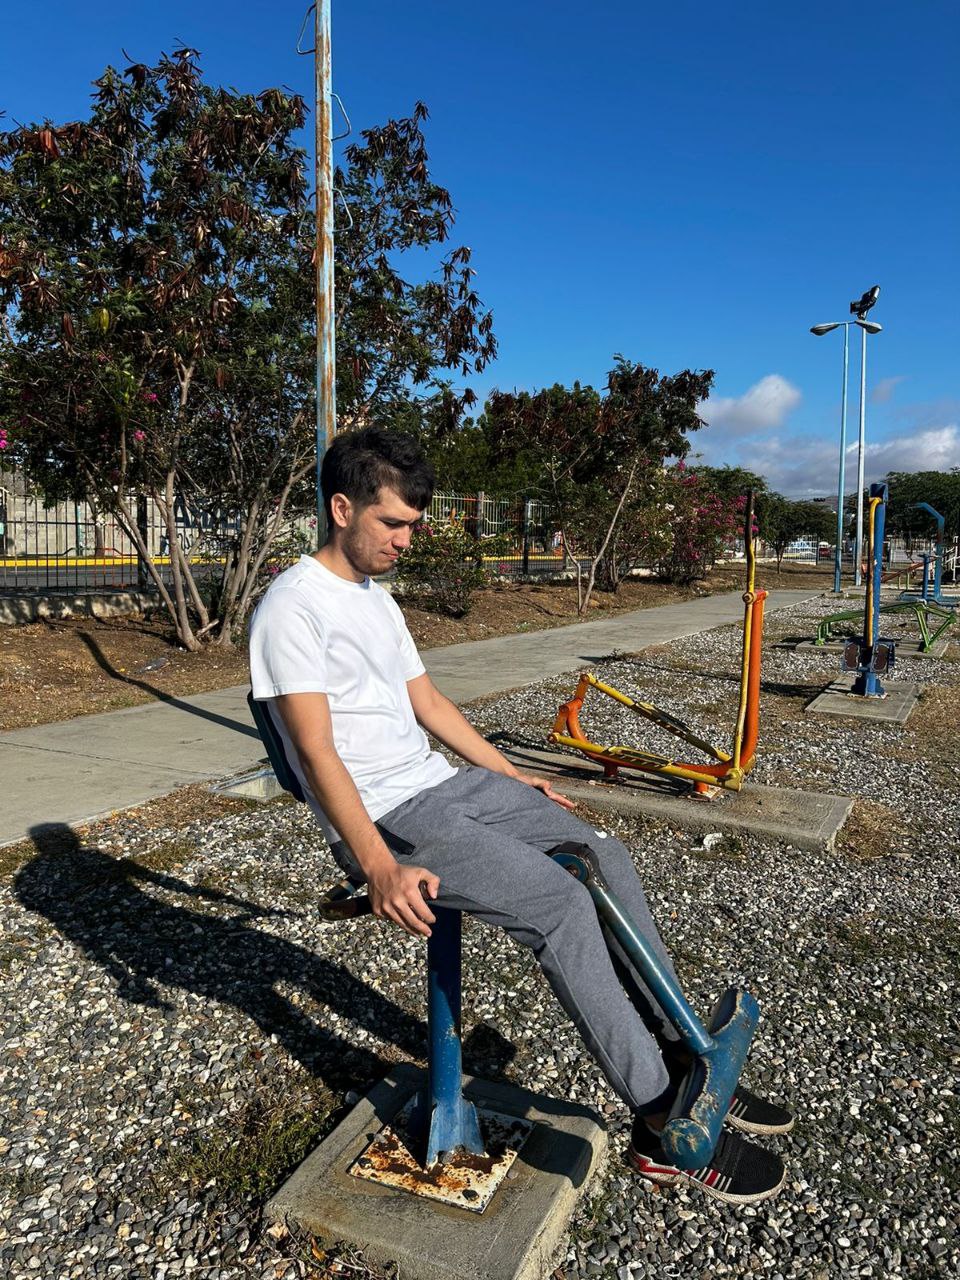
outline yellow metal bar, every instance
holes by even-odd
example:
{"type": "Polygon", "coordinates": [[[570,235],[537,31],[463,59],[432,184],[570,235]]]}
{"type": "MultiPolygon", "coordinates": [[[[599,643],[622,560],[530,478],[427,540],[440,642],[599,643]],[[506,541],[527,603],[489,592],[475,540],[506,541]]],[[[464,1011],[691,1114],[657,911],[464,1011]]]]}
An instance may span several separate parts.
{"type": "Polygon", "coordinates": [[[599,680],[590,672],[584,673],[584,677],[589,684],[633,711],[658,725],[666,731],[704,752],[719,762],[726,763],[731,759],[730,755],[704,740],[682,721],[652,704],[633,699],[599,680]]]}
{"type": "Polygon", "coordinates": [[[869,498],[868,535],[868,557],[866,581],[866,613],[865,642],[867,646],[872,646],[874,642],[874,577],[873,568],[875,556],[875,521],[876,511],[880,504],[881,498],[869,498]]]}
{"type": "Polygon", "coordinates": [[[744,596],[744,613],[741,670],[738,710],[734,733],[732,758],[735,767],[740,768],[744,730],[747,712],[751,646],[752,610],[755,593],[755,554],[753,530],[753,495],[751,491],[747,497],[744,530],[745,551],[747,566],[747,590],[744,596]]]}
{"type": "Polygon", "coordinates": [[[615,763],[677,778],[732,790],[740,790],[743,778],[742,771],[732,769],[727,775],[719,776],[698,770],[695,766],[679,764],[665,757],[661,757],[624,747],[603,747],[585,740],[553,732],[548,739],[553,743],[572,748],[586,755],[611,760],[615,763]]]}

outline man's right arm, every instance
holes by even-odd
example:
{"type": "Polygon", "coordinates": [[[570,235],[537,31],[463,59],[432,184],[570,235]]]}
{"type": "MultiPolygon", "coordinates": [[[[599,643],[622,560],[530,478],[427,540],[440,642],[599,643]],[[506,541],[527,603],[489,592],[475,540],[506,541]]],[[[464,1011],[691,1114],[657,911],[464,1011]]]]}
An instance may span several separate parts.
{"type": "Polygon", "coordinates": [[[277,696],[276,706],[298,755],[308,785],[323,810],[351,850],[366,878],[374,915],[394,921],[409,933],[430,936],[430,924],[436,922],[420,888],[423,884],[428,898],[436,898],[440,879],[422,867],[410,867],[399,864],[368,815],[355,784],[335,748],[327,694],[312,692],[277,696]]]}

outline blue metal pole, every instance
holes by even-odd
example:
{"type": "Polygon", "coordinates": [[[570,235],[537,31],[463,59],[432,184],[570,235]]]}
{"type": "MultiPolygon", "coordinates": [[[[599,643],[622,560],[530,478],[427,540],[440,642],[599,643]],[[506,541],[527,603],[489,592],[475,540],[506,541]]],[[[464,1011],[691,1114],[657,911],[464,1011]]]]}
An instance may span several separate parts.
{"type": "MultiPolygon", "coordinates": [[[[934,588],[932,598],[936,603],[940,603],[941,595],[943,562],[945,553],[945,517],[941,514],[927,502],[919,502],[915,507],[926,511],[933,517],[937,525],[934,571],[934,588]]],[[[924,593],[923,598],[927,599],[927,579],[928,569],[925,562],[924,573],[924,593]]]]}
{"type": "Polygon", "coordinates": [[[865,457],[865,417],[867,330],[861,326],[861,353],[858,454],[858,481],[855,559],[855,586],[860,587],[862,578],[861,569],[863,554],[863,509],[865,457]]]}
{"type": "Polygon", "coordinates": [[[834,593],[841,593],[841,570],[844,523],[843,517],[845,488],[845,469],[847,414],[848,371],[849,361],[849,321],[842,326],[844,331],[840,447],[838,491],[837,534],[835,560],[834,593]]]}
{"type": "Polygon", "coordinates": [[[604,880],[591,849],[571,843],[547,851],[549,856],[587,886],[600,916],[693,1055],[693,1063],[678,1094],[660,1141],[671,1162],[682,1168],[697,1169],[707,1164],[716,1146],[760,1016],[757,1004],[747,990],[729,989],[716,1006],[708,1029],[704,1027],[686,1000],[676,982],[604,880]]]}
{"type": "Polygon", "coordinates": [[[420,1097],[410,1126],[415,1133],[426,1134],[425,1169],[460,1148],[476,1154],[485,1153],[475,1107],[462,1094],[462,1056],[460,1034],[461,1002],[461,914],[459,910],[433,906],[436,921],[427,944],[428,983],[428,1031],[429,1049],[427,1089],[420,1097]]]}

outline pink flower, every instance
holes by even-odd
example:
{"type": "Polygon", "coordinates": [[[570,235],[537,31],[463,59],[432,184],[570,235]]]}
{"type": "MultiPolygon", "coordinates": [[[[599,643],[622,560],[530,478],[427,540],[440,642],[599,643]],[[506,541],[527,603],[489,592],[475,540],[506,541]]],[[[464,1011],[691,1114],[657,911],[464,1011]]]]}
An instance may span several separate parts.
{"type": "Polygon", "coordinates": [[[142,392],[142,399],[147,402],[150,403],[156,402],[158,397],[154,392],[150,391],[142,392]]]}
{"type": "Polygon", "coordinates": [[[146,434],[143,430],[139,430],[134,431],[133,435],[134,441],[141,442],[146,439],[146,434]]]}
{"type": "Polygon", "coordinates": [[[9,444],[8,440],[4,437],[5,438],[0,438],[0,450],[4,450],[8,448],[9,444]]]}

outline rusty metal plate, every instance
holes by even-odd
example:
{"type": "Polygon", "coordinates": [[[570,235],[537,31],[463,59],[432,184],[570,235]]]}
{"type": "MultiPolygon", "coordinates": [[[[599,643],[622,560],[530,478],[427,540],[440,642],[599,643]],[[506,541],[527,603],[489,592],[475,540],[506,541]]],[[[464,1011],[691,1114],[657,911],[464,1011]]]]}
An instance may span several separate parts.
{"type": "Polygon", "coordinates": [[[482,1213],[511,1168],[520,1149],[533,1127],[533,1122],[503,1114],[478,1108],[479,1123],[487,1155],[479,1156],[460,1151],[449,1162],[424,1169],[411,1153],[405,1126],[413,1108],[408,1104],[392,1126],[384,1126],[348,1170],[351,1175],[475,1213],[482,1213]]]}

